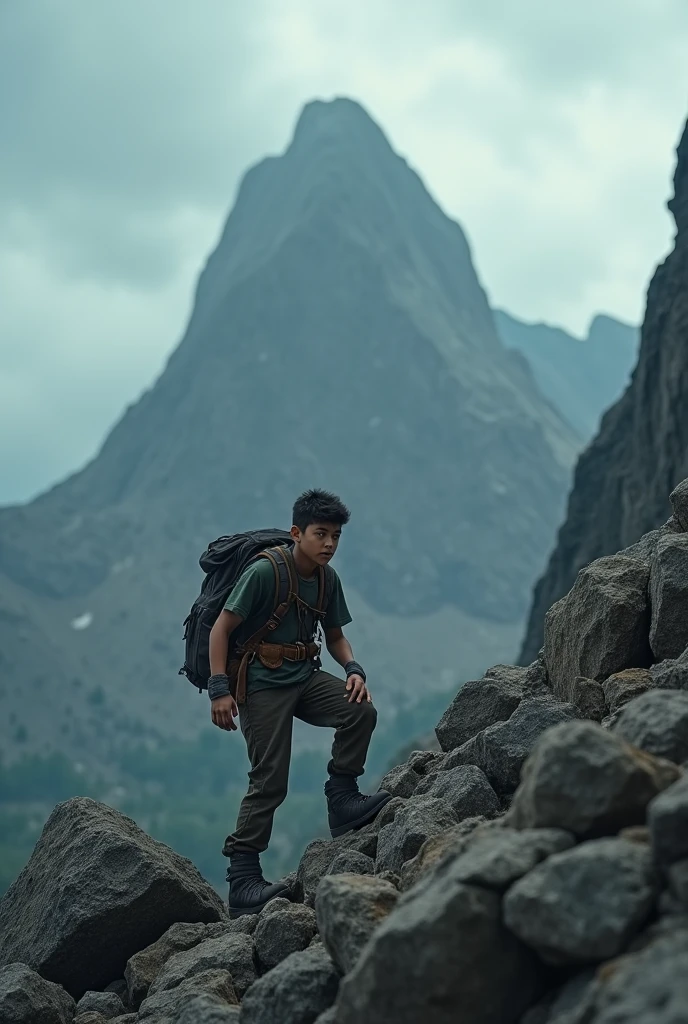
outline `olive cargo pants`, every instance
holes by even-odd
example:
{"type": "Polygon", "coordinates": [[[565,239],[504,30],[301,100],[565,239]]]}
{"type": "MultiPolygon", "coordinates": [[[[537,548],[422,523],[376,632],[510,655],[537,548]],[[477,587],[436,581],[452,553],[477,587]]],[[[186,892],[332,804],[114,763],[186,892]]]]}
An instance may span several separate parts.
{"type": "Polygon", "coordinates": [[[360,704],[349,701],[344,681],[324,671],[316,671],[306,682],[248,692],[245,703],[239,707],[241,729],[246,741],[251,764],[249,789],[241,805],[235,832],[226,839],[223,850],[224,856],[230,856],[233,851],[265,851],[270,840],[274,813],[287,795],[291,752],[293,719],[297,718],[309,724],[336,729],[328,771],[357,777],[362,774],[371,737],[376,724],[377,713],[372,704],[364,700],[360,704]]]}

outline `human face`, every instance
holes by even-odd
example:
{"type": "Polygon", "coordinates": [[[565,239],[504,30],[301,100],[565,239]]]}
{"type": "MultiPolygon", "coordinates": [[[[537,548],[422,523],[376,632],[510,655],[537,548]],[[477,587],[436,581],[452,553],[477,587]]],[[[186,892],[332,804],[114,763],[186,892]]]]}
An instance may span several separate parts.
{"type": "Polygon", "coordinates": [[[297,535],[295,539],[299,545],[301,554],[317,565],[324,565],[328,563],[336,552],[341,535],[341,525],[332,523],[315,523],[309,525],[304,532],[295,528],[297,535]]]}

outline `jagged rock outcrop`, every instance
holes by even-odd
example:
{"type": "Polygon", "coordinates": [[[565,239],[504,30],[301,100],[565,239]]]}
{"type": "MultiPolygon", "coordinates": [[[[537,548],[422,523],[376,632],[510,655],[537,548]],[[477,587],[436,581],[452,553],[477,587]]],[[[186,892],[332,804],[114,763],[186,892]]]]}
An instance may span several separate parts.
{"type": "MultiPolygon", "coordinates": [[[[659,527],[672,513],[667,494],[688,475],[688,264],[688,126],[678,147],[673,199],[669,203],[677,228],[674,250],[657,270],[649,287],[638,363],[628,390],[604,417],[598,435],[579,459],[565,521],[546,571],[535,588],[528,627],[520,658],[523,664],[533,660],[542,644],[545,615],[550,607],[570,589],[579,570],[601,556],[613,554],[635,543],[642,535],[659,527]]],[[[675,496],[674,506],[678,503],[685,512],[685,490],[675,496]]]]}

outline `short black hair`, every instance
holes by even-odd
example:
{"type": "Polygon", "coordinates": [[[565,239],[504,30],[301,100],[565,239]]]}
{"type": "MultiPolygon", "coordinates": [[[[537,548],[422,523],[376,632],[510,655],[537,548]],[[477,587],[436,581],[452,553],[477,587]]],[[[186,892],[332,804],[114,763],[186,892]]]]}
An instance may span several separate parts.
{"type": "Polygon", "coordinates": [[[335,494],[318,489],[312,489],[306,491],[299,496],[293,506],[292,521],[303,533],[309,525],[316,523],[332,523],[340,525],[348,524],[350,517],[350,511],[335,494]]]}

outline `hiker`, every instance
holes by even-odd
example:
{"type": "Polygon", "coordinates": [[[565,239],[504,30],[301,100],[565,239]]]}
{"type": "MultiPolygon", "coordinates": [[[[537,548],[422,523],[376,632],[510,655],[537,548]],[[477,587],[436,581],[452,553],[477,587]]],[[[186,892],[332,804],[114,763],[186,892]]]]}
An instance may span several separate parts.
{"type": "Polygon", "coordinates": [[[363,668],[354,660],[352,649],[341,629],[351,621],[339,578],[330,564],[351,514],[337,496],[320,490],[308,490],[296,500],[290,534],[294,545],[268,549],[250,563],[233,588],[210,633],[210,675],[208,686],[213,724],[228,731],[236,730],[237,715],[246,742],[251,765],[249,789],[241,804],[236,829],[225,841],[223,853],[231,861],[228,872],[230,917],[258,913],[272,898],[290,896],[287,882],[269,883],[263,878],[259,856],[268,847],[275,811],[287,795],[293,718],[335,730],[325,790],[331,836],[338,837],[371,821],[391,797],[385,790],[370,796],[360,794],[356,780],[362,773],[376,717],[363,668]],[[275,610],[277,557],[284,561],[290,578],[289,597],[266,631],[275,610]],[[344,668],[345,680],[320,669],[319,646],[315,641],[320,625],[330,656],[344,668]]]}

